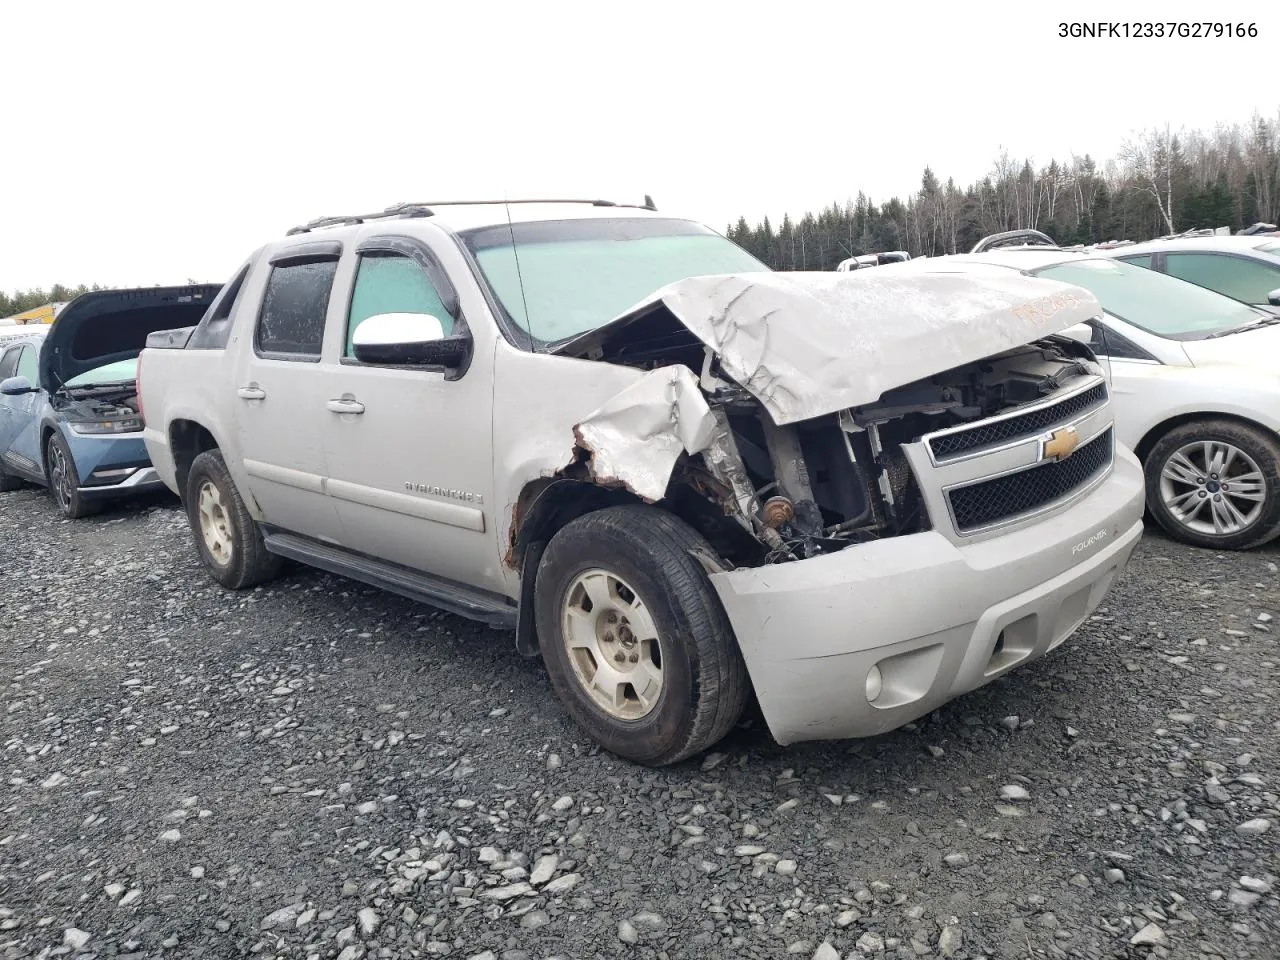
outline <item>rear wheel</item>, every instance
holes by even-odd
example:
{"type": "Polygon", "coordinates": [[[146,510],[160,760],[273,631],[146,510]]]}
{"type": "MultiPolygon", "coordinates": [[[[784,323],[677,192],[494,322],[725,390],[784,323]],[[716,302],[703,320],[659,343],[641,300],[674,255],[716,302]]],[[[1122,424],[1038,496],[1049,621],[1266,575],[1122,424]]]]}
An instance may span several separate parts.
{"type": "Polygon", "coordinates": [[[1275,438],[1252,426],[1228,420],[1202,420],[1174,427],[1155,444],[1145,462],[1148,505],[1153,515],[1171,536],[1186,543],[1213,549],[1242,550],[1266,543],[1280,535],[1280,447],[1275,438]]]}
{"type": "Polygon", "coordinates": [[[185,501],[189,520],[199,555],[206,569],[221,585],[230,589],[241,589],[257,585],[277,576],[282,566],[281,558],[267,551],[260,531],[239,493],[219,450],[208,450],[197,456],[188,473],[185,501]]]}
{"type": "Polygon", "coordinates": [[[535,606],[540,645],[553,687],[575,720],[607,750],[632,761],[656,767],[675,763],[714,745],[737,723],[749,695],[747,673],[729,622],[702,568],[689,553],[695,548],[709,549],[703,538],[680,520],[653,507],[624,506],[591,513],[568,524],[551,539],[538,567],[535,606]]]}
{"type": "Polygon", "coordinates": [[[61,513],[68,519],[79,519],[98,513],[102,508],[102,502],[85,499],[79,491],[81,481],[70,449],[62,435],[55,432],[50,435],[45,447],[45,462],[50,492],[61,513]]]}

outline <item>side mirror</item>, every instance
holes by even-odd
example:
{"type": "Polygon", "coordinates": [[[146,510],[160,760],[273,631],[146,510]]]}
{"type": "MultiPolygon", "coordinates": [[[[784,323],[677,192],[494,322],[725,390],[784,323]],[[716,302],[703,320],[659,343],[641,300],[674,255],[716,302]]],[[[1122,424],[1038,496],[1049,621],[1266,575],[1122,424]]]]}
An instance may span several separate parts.
{"type": "Polygon", "coordinates": [[[0,394],[8,396],[24,395],[35,391],[36,389],[26,376],[15,376],[6,379],[0,382],[0,394]]]}
{"type": "Polygon", "coordinates": [[[1080,323],[1059,331],[1062,335],[1067,336],[1084,343],[1088,345],[1092,344],[1094,332],[1092,326],[1086,323],[1080,323]]]}
{"type": "Polygon", "coordinates": [[[1280,306],[1280,288],[1273,290],[1268,294],[1268,303],[1273,306],[1280,306]]]}
{"type": "Polygon", "coordinates": [[[470,347],[470,338],[466,336],[445,337],[443,323],[436,317],[428,314],[410,313],[389,313],[370,316],[359,324],[353,334],[352,345],[356,359],[364,363],[398,365],[420,365],[454,367],[465,361],[470,347]]]}

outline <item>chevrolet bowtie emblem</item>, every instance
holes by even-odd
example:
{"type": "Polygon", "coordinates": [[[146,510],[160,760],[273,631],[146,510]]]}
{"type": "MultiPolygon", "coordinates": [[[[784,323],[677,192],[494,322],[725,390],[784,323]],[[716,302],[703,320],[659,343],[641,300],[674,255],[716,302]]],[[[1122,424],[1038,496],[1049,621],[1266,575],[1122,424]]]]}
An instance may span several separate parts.
{"type": "Polygon", "coordinates": [[[1041,459],[1064,460],[1072,454],[1079,444],[1079,434],[1075,427],[1067,427],[1056,430],[1042,440],[1042,444],[1041,459]]]}

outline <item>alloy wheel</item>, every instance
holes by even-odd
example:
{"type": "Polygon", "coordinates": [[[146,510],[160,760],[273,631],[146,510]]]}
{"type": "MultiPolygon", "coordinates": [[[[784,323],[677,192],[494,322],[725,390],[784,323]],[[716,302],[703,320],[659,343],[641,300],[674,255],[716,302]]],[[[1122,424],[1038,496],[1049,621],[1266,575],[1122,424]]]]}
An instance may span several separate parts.
{"type": "Polygon", "coordinates": [[[1160,473],[1159,490],[1163,504],[1177,521],[1188,529],[1204,535],[1221,536],[1239,533],[1254,524],[1262,513],[1267,491],[1265,475],[1252,457],[1236,445],[1216,440],[1202,440],[1183,445],[1168,457],[1160,473]]]}
{"type": "Polygon", "coordinates": [[[51,441],[48,447],[50,482],[50,488],[60,508],[65,511],[69,510],[74,492],[73,487],[72,472],[65,456],[59,444],[51,441]]]}
{"type": "Polygon", "coordinates": [[[603,569],[593,569],[580,574],[566,590],[562,621],[562,635],[575,678],[596,704],[611,716],[621,720],[635,721],[645,717],[656,707],[663,689],[662,649],[656,626],[649,612],[634,590],[619,576],[603,569]]]}
{"type": "Polygon", "coordinates": [[[206,480],[199,489],[197,502],[201,535],[206,548],[215,562],[221,566],[225,566],[230,563],[233,552],[233,538],[231,532],[230,519],[223,503],[219,489],[213,482],[206,480]]]}

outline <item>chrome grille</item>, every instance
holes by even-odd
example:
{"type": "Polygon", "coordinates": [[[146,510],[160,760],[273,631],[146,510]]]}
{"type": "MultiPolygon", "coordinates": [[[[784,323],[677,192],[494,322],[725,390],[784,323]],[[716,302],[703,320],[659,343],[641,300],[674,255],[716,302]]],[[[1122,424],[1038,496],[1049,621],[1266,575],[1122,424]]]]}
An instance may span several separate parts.
{"type": "MultiPolygon", "coordinates": [[[[1106,471],[1113,461],[1114,449],[1113,428],[1108,428],[1080,447],[1067,460],[1046,461],[1026,469],[950,489],[946,494],[957,532],[965,533],[1035,512],[1051,505],[1088,485],[1106,471]]],[[[1057,419],[1061,420],[1064,415],[1059,413],[1057,419]]]]}
{"type": "Polygon", "coordinates": [[[1108,395],[1105,383],[1098,383],[1090,388],[1029,412],[979,424],[973,427],[934,435],[928,440],[930,451],[936,463],[944,463],[1038,434],[1052,426],[1072,420],[1105,403],[1108,395]]]}

